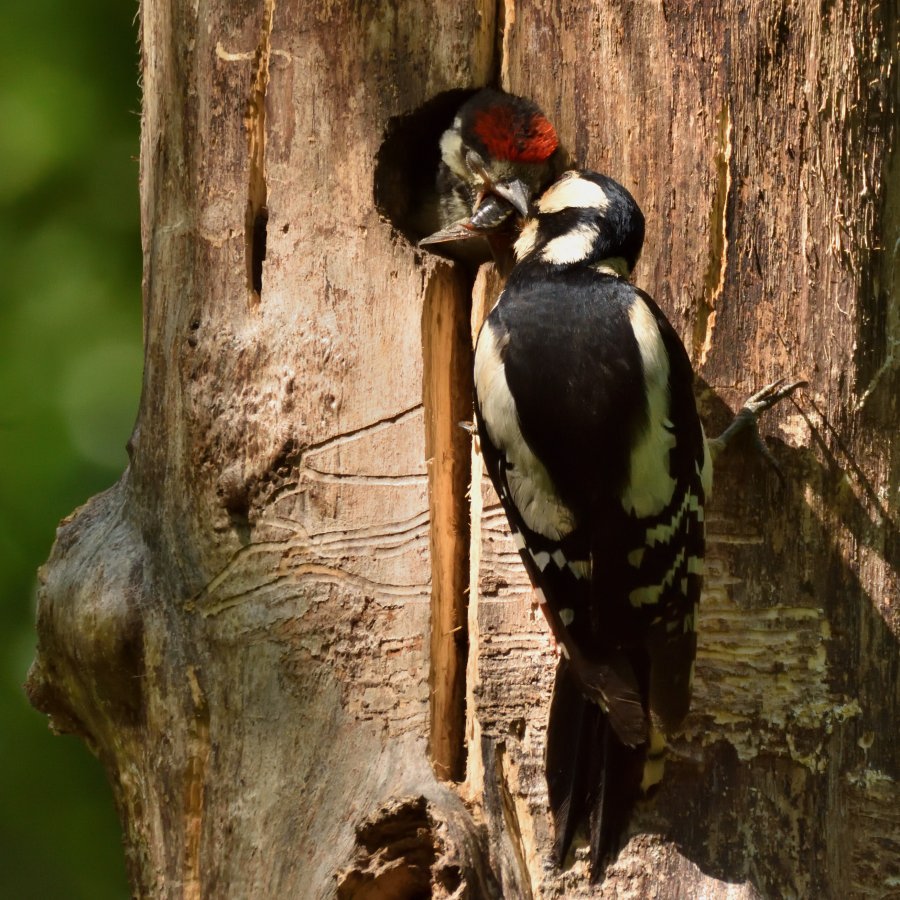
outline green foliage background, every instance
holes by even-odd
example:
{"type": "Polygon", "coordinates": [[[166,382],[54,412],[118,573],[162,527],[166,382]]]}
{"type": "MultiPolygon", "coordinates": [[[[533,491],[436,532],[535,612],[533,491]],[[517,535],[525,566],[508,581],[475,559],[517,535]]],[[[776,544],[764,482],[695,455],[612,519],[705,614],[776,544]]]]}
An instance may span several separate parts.
{"type": "Polygon", "coordinates": [[[0,36],[0,263],[4,283],[0,298],[0,683],[0,897],[102,900],[128,897],[120,835],[109,788],[100,766],[77,739],[51,736],[45,719],[28,706],[21,687],[34,653],[35,569],[48,555],[57,521],[93,494],[113,484],[126,465],[125,445],[137,410],[141,370],[140,250],[138,192],[139,97],[136,4],[115,0],[32,0],[5,5],[0,36]]]}

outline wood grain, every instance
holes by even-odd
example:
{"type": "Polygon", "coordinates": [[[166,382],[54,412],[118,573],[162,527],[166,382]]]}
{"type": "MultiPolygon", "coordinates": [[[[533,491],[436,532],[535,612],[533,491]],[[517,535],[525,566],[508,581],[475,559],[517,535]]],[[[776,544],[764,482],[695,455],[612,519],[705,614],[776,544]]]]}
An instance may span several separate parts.
{"type": "MultiPolygon", "coordinates": [[[[144,0],[140,13],[143,101],[141,159],[145,369],[141,402],[123,479],[63,521],[42,578],[30,696],[58,729],[79,734],[104,763],[118,804],[136,897],[576,897],[589,895],[583,858],[564,873],[551,868],[542,755],[555,652],[476,454],[467,498],[465,439],[455,429],[470,401],[465,274],[418,252],[375,209],[375,166],[387,127],[445,91],[499,82],[541,103],[575,158],[626,183],[648,216],[647,244],[635,278],[667,311],[696,364],[703,415],[714,434],[749,393],[780,375],[808,377],[809,389],[765,418],[764,430],[787,478],[784,485],[744,446],[717,470],[693,712],[675,740],[663,790],[639,810],[631,840],[596,897],[889,897],[898,894],[900,659],[900,456],[898,452],[900,172],[897,161],[898,17],[895,3],[761,1],[596,3],[587,0],[362,4],[340,0],[187,3],[144,0]]],[[[500,285],[483,269],[473,290],[475,323],[500,285]]]]}

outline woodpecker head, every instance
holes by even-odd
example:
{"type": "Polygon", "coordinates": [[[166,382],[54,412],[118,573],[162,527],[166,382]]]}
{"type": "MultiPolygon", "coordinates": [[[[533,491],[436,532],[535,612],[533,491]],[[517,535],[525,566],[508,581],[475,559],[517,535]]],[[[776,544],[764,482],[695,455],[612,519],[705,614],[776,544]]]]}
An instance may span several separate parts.
{"type": "Polygon", "coordinates": [[[444,228],[420,242],[425,245],[467,237],[466,231],[481,234],[490,233],[506,223],[515,212],[524,217],[528,214],[532,198],[554,179],[564,166],[564,155],[552,124],[531,100],[487,88],[472,96],[459,110],[451,127],[445,131],[440,141],[441,159],[438,187],[441,198],[441,223],[444,228]]]}
{"type": "Polygon", "coordinates": [[[525,223],[514,247],[517,262],[534,261],[554,267],[585,265],[625,277],[631,273],[641,252],[644,236],[644,217],[633,197],[622,185],[607,176],[586,170],[573,170],[567,172],[545,191],[536,204],[534,214],[525,223]]]}

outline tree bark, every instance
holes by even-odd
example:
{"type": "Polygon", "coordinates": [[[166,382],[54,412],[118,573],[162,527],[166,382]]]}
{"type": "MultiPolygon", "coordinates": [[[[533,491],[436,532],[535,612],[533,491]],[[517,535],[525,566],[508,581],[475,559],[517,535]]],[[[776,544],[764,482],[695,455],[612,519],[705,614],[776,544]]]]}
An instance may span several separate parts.
{"type": "MultiPolygon", "coordinates": [[[[43,574],[30,696],[57,729],[81,734],[106,767],[119,806],[136,897],[587,897],[586,860],[561,873],[552,867],[542,756],[555,652],[469,438],[471,334],[500,288],[489,268],[472,285],[457,267],[417,252],[375,208],[372,194],[408,206],[401,170],[375,186],[383,138],[437,94],[493,81],[544,106],[576,161],[622,180],[647,214],[647,246],[635,278],[666,309],[692,355],[710,433],[756,388],[782,375],[808,377],[810,388],[763,423],[786,475],[783,486],[750,452],[735,452],[716,473],[693,711],[674,745],[662,791],[638,810],[633,835],[597,897],[890,897],[900,892],[900,598],[900,453],[898,449],[900,174],[897,152],[898,12],[895,4],[797,2],[596,4],[587,0],[360,4],[341,1],[239,3],[144,0],[141,11],[143,103],[141,165],[146,367],[129,468],[117,485],[65,520],[43,574]]],[[[408,158],[433,151],[413,141],[408,158]]]]}

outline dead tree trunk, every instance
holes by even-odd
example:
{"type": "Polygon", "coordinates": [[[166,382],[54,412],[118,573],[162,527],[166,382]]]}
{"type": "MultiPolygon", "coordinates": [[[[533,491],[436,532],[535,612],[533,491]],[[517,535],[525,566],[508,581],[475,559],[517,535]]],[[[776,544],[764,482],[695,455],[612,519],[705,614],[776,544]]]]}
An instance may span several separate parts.
{"type": "MultiPolygon", "coordinates": [[[[540,102],[578,162],[614,175],[631,189],[648,217],[647,249],[635,277],[668,311],[693,356],[711,432],[750,390],[782,374],[809,378],[807,394],[766,421],[787,477],[783,488],[751,455],[736,453],[717,474],[694,706],[658,797],[641,808],[633,838],[598,894],[611,897],[889,897],[900,891],[900,649],[900,446],[898,442],[900,178],[897,153],[898,17],[895,3],[744,3],[446,2],[197,4],[144,0],[141,17],[144,100],[141,161],[146,368],[129,469],[117,485],[66,519],[43,577],[31,697],[59,729],[80,733],[106,766],[120,810],[135,893],[141,897],[575,897],[589,894],[583,860],[563,874],[552,870],[541,758],[554,652],[475,455],[469,507],[469,438],[455,423],[469,417],[470,284],[448,264],[420,256],[373,207],[376,158],[388,126],[442,92],[492,82],[540,102]]],[[[475,285],[472,319],[476,322],[498,287],[484,270],[475,285]]]]}

